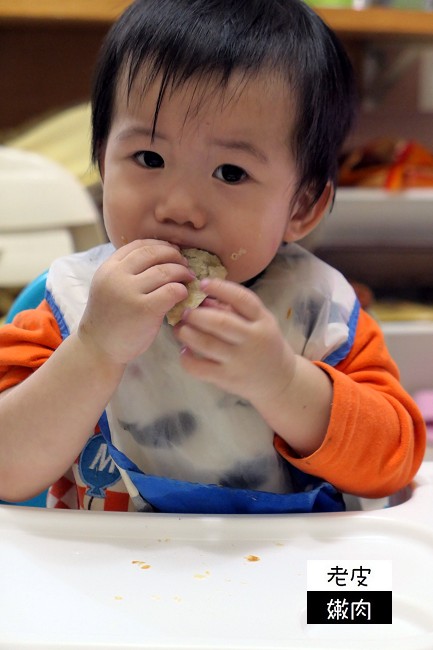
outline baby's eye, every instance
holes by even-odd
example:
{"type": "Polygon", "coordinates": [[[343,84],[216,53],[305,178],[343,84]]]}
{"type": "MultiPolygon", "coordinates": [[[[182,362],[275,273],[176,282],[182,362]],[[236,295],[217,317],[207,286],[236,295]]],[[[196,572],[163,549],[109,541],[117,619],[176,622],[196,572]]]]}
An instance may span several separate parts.
{"type": "Polygon", "coordinates": [[[227,183],[235,184],[245,180],[247,177],[247,173],[241,168],[235,165],[225,164],[218,167],[213,174],[217,179],[222,180],[227,183]]]}
{"type": "Polygon", "coordinates": [[[158,153],[151,151],[145,150],[147,151],[140,151],[134,154],[134,157],[137,162],[144,167],[149,168],[164,168],[164,161],[162,157],[158,153]]]}

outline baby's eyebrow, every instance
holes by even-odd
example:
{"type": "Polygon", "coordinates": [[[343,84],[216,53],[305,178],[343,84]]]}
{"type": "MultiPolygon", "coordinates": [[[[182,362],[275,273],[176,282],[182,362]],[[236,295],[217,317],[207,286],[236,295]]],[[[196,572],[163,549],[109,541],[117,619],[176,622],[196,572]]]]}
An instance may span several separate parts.
{"type": "MultiPolygon", "coordinates": [[[[223,148],[227,150],[235,150],[245,152],[263,163],[268,163],[269,159],[267,155],[260,149],[248,141],[234,138],[227,139],[223,138],[213,138],[210,142],[210,146],[215,146],[223,148]]],[[[169,140],[164,134],[158,131],[154,132],[152,128],[140,125],[134,126],[134,125],[125,128],[116,135],[116,140],[121,142],[130,138],[140,136],[148,137],[152,143],[155,139],[164,140],[169,140]]]]}
{"type": "Polygon", "coordinates": [[[125,128],[116,135],[116,140],[123,141],[133,137],[142,136],[148,137],[152,141],[156,139],[164,140],[168,139],[164,135],[158,132],[154,132],[152,128],[150,128],[143,126],[131,126],[125,128]]]}
{"type": "Polygon", "coordinates": [[[247,141],[243,140],[231,139],[222,139],[219,138],[211,140],[211,144],[221,147],[225,149],[236,150],[245,152],[257,158],[260,162],[267,163],[269,160],[267,155],[260,149],[255,146],[251,143],[247,141]]]}

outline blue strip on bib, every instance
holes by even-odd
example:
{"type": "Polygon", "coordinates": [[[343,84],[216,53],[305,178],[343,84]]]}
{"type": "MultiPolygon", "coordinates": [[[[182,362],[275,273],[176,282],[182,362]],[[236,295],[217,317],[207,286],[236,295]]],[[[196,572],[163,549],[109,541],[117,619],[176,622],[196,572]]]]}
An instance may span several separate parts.
{"type": "Polygon", "coordinates": [[[360,302],[356,299],[348,324],[348,328],[349,332],[347,341],[336,350],[322,360],[329,365],[334,366],[347,357],[352,348],[355,336],[360,310],[360,302]]]}
{"type": "Polygon", "coordinates": [[[55,318],[59,327],[61,335],[63,340],[69,336],[70,332],[69,328],[63,316],[52,295],[50,291],[46,290],[45,295],[45,299],[46,299],[55,318]]]}
{"type": "Polygon", "coordinates": [[[331,484],[316,477],[310,476],[291,466],[292,479],[297,492],[286,494],[279,494],[261,491],[223,487],[219,485],[195,483],[145,474],[128,458],[112,444],[107,418],[105,412],[98,423],[111,456],[117,465],[128,473],[131,480],[144,500],[151,504],[157,511],[169,513],[219,514],[278,514],[293,513],[334,512],[346,510],[343,497],[331,484]]]}

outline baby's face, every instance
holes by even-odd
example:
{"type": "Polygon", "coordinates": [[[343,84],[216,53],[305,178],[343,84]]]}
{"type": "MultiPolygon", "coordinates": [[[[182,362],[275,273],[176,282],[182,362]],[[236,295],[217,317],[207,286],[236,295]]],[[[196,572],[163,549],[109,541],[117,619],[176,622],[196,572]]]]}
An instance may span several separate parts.
{"type": "Polygon", "coordinates": [[[233,79],[224,94],[213,88],[203,96],[203,86],[190,83],[173,92],[168,90],[160,108],[154,139],[152,132],[155,105],[159,88],[159,80],[143,96],[139,78],[134,85],[128,102],[122,87],[118,90],[111,129],[101,162],[104,184],[104,216],[108,237],[117,248],[136,239],[149,238],[168,241],[180,246],[204,249],[217,255],[228,270],[228,279],[243,282],[255,276],[270,263],[283,239],[292,240],[298,238],[291,233],[291,203],[297,180],[294,160],[290,152],[289,140],[294,117],[287,89],[280,80],[264,75],[250,81],[239,90],[239,79],[233,79]],[[197,96],[203,99],[197,107],[197,96]]]}

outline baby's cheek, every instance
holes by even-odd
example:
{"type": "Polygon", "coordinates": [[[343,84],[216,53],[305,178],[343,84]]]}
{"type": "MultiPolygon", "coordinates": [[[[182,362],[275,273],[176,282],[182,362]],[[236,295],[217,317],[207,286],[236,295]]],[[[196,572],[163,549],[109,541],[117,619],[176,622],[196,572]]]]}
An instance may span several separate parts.
{"type": "Polygon", "coordinates": [[[228,272],[227,280],[240,283],[246,282],[254,277],[263,270],[264,267],[260,264],[260,260],[255,256],[253,252],[251,254],[243,248],[234,250],[227,256],[225,264],[228,272]]]}
{"type": "Polygon", "coordinates": [[[245,279],[244,275],[248,274],[248,257],[245,248],[229,249],[223,261],[223,263],[227,271],[227,275],[226,279],[235,282],[243,282],[245,279]]]}

